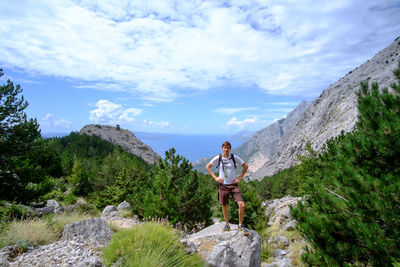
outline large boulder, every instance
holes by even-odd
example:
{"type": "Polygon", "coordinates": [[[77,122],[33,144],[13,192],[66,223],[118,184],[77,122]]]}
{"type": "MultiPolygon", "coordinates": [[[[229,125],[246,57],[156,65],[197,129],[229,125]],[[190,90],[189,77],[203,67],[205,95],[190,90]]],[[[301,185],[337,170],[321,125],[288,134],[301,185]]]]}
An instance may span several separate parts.
{"type": "Polygon", "coordinates": [[[124,201],[118,205],[117,209],[118,211],[125,210],[129,211],[131,210],[131,206],[130,205],[127,201],[124,201]]]}
{"type": "Polygon", "coordinates": [[[231,225],[231,231],[222,233],[224,223],[217,223],[204,229],[181,240],[182,244],[184,244],[188,253],[196,253],[211,266],[220,266],[239,267],[250,266],[252,267],[261,266],[261,238],[257,232],[250,230],[250,234],[246,236],[241,232],[237,230],[238,225],[231,225]]]}
{"type": "Polygon", "coordinates": [[[92,218],[90,219],[74,223],[67,224],[64,229],[63,234],[60,240],[72,240],[80,242],[90,243],[96,246],[107,246],[113,234],[113,233],[105,221],[101,219],[97,218],[92,218]]]}
{"type": "Polygon", "coordinates": [[[36,208],[31,211],[31,214],[36,215],[42,215],[54,213],[60,210],[61,207],[57,201],[53,199],[49,200],[47,200],[46,205],[45,207],[40,208],[36,208]]]}
{"type": "Polygon", "coordinates": [[[117,207],[113,205],[109,205],[104,208],[104,209],[101,216],[101,219],[108,220],[115,220],[120,219],[117,207]]]}

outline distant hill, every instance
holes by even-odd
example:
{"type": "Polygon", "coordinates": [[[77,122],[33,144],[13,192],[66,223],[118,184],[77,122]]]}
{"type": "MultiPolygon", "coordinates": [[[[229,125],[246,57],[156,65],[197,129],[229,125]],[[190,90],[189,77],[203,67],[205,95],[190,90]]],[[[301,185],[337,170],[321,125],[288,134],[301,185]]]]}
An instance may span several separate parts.
{"type": "Polygon", "coordinates": [[[85,126],[80,130],[79,134],[95,135],[106,141],[110,142],[113,144],[120,145],[125,151],[137,156],[141,158],[146,162],[150,164],[156,164],[161,157],[156,153],[150,147],[145,144],[140,140],[131,132],[129,130],[125,130],[121,128],[117,129],[116,127],[105,125],[94,124],[90,124],[85,126]]]}
{"type": "Polygon", "coordinates": [[[256,132],[252,131],[242,130],[231,136],[230,138],[233,139],[245,142],[249,140],[256,132]]]}

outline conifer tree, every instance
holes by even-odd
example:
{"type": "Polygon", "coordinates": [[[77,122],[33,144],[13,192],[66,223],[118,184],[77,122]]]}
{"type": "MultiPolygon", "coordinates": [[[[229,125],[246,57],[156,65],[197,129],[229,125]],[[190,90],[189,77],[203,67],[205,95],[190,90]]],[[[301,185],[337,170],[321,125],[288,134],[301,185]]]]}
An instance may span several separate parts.
{"type": "MultiPolygon", "coordinates": [[[[358,108],[359,112],[358,121],[354,132],[342,135],[327,142],[323,153],[317,158],[313,175],[309,180],[311,194],[291,212],[299,224],[299,228],[304,234],[311,246],[303,257],[308,264],[314,266],[344,266],[348,265],[375,266],[391,266],[399,263],[400,256],[400,83],[391,84],[391,92],[386,88],[380,90],[377,83],[373,83],[371,88],[367,82],[361,82],[361,89],[358,94],[358,108]]],[[[400,81],[400,62],[399,67],[394,73],[396,78],[400,81]]]]}
{"type": "MultiPolygon", "coordinates": [[[[36,200],[41,195],[52,189],[49,180],[49,176],[61,174],[61,166],[60,161],[55,152],[54,146],[50,143],[46,143],[41,137],[39,125],[35,119],[27,119],[25,111],[28,105],[28,103],[21,94],[23,89],[18,85],[14,85],[9,79],[6,84],[0,86],[0,199],[11,201],[12,200],[27,202],[32,200],[36,200]]],[[[0,68],[0,77],[3,77],[3,72],[0,68]]]]}

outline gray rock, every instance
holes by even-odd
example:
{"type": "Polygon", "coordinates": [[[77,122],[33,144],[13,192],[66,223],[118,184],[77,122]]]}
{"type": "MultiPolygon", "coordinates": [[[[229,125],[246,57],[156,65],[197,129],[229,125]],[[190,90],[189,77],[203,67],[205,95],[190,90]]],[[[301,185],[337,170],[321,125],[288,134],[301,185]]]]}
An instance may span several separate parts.
{"type": "Polygon", "coordinates": [[[7,246],[0,249],[0,267],[5,267],[9,266],[9,261],[14,255],[14,247],[12,246],[7,246]]]}
{"type": "Polygon", "coordinates": [[[274,242],[275,240],[275,243],[279,246],[288,246],[289,244],[289,240],[284,236],[276,236],[274,242]]]}
{"type": "Polygon", "coordinates": [[[52,199],[51,200],[47,200],[46,205],[46,207],[54,207],[54,208],[56,211],[59,207],[60,209],[60,206],[58,202],[56,200],[52,199]]]}
{"type": "Polygon", "coordinates": [[[197,251],[198,255],[211,266],[261,266],[261,239],[257,232],[250,230],[250,233],[247,237],[237,230],[237,225],[231,225],[231,231],[222,233],[224,223],[217,223],[194,234],[190,235],[180,241],[188,248],[188,251],[197,251]]]}
{"type": "Polygon", "coordinates": [[[43,215],[50,214],[55,212],[55,207],[53,206],[46,206],[42,208],[34,208],[31,213],[31,214],[36,215],[40,215],[38,216],[43,215]]]}
{"type": "Polygon", "coordinates": [[[276,249],[273,254],[275,258],[279,258],[284,256],[288,253],[286,252],[288,251],[280,249],[276,249]]]}
{"type": "Polygon", "coordinates": [[[121,203],[120,203],[117,208],[118,211],[123,210],[131,210],[131,208],[130,204],[126,201],[125,201],[121,203]]]}
{"type": "Polygon", "coordinates": [[[99,267],[103,266],[103,265],[101,261],[98,257],[91,257],[89,258],[84,260],[83,262],[79,263],[78,263],[77,267],[99,267]]]}
{"type": "Polygon", "coordinates": [[[268,264],[262,267],[292,267],[291,260],[289,259],[280,259],[275,262],[268,264]]]}
{"type": "Polygon", "coordinates": [[[92,124],[84,126],[79,133],[89,135],[95,135],[106,141],[113,143],[113,144],[121,146],[123,150],[124,150],[143,159],[146,162],[150,164],[157,164],[159,159],[162,159],[158,154],[153,151],[151,147],[148,146],[136,137],[133,133],[128,130],[120,129],[107,125],[92,124]]]}
{"type": "Polygon", "coordinates": [[[73,240],[81,242],[89,242],[97,246],[106,246],[111,238],[113,233],[105,221],[101,219],[97,218],[93,218],[75,223],[67,224],[64,229],[63,234],[60,240],[67,240],[65,241],[73,240]]]}
{"type": "Polygon", "coordinates": [[[120,219],[119,215],[118,214],[118,208],[113,205],[108,205],[110,206],[106,206],[103,211],[101,217],[101,219],[108,220],[115,220],[120,219]]]}
{"type": "Polygon", "coordinates": [[[294,221],[290,221],[284,226],[284,230],[287,231],[295,230],[296,228],[296,222],[294,221]]]}

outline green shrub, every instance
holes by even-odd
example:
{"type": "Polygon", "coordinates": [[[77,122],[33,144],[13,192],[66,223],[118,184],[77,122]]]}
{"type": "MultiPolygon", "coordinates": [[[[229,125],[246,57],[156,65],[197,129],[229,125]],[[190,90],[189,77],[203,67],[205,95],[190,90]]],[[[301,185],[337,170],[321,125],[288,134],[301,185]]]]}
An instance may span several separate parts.
{"type": "Polygon", "coordinates": [[[195,255],[186,255],[184,246],[180,242],[180,238],[177,232],[171,226],[157,223],[147,223],[145,224],[137,225],[129,229],[116,232],[113,236],[108,247],[104,248],[102,252],[104,263],[108,266],[112,265],[119,266],[168,266],[203,266],[203,262],[195,255]]]}
{"type": "Polygon", "coordinates": [[[20,219],[27,217],[29,212],[28,208],[14,203],[10,204],[5,201],[1,201],[0,204],[0,221],[3,223],[9,222],[13,220],[20,219]]]}

